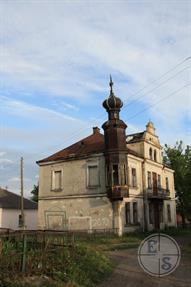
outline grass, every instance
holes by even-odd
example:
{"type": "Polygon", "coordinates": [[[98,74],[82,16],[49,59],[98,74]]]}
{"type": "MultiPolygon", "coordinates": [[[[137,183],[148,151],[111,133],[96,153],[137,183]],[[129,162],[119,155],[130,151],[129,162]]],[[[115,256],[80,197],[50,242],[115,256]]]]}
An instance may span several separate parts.
{"type": "MultiPolygon", "coordinates": [[[[44,259],[45,261],[45,265],[43,269],[43,273],[39,274],[39,272],[33,273],[32,276],[23,277],[13,276],[10,278],[4,277],[0,282],[0,287],[34,287],[66,287],[94,287],[107,275],[111,272],[113,266],[109,259],[98,251],[82,243],[78,243],[80,244],[75,244],[72,248],[66,247],[62,249],[58,248],[53,251],[55,252],[48,255],[48,253],[44,259]]],[[[37,256],[30,258],[30,253],[28,253],[28,261],[33,261],[33,264],[37,265],[42,263],[42,256],[37,253],[36,255],[34,249],[32,254],[37,256]]],[[[6,245],[6,257],[8,254],[8,248],[6,245]]]]}
{"type": "MultiPolygon", "coordinates": [[[[29,276],[19,278],[18,276],[11,280],[7,278],[0,282],[0,287],[96,287],[103,279],[103,278],[112,272],[114,266],[107,256],[108,252],[112,251],[129,249],[132,248],[137,248],[143,239],[155,232],[146,232],[144,233],[129,233],[120,237],[116,235],[100,235],[88,238],[78,238],[72,248],[66,247],[61,249],[57,249],[52,253],[45,256],[44,260],[46,265],[43,272],[39,273],[40,272],[33,273],[29,276]]],[[[161,232],[176,238],[177,237],[191,235],[191,228],[184,229],[180,228],[169,228],[161,232]]],[[[42,254],[32,250],[29,254],[29,264],[41,264],[42,254]]],[[[15,252],[14,245],[5,243],[4,247],[5,257],[14,256],[15,252]]],[[[184,245],[182,251],[191,258],[191,242],[188,245],[184,245]]]]}

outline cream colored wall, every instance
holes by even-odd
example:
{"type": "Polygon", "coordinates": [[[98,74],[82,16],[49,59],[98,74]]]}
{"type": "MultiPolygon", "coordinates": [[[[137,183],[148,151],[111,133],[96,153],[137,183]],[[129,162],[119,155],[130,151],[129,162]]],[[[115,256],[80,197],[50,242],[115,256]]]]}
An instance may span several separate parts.
{"type": "Polygon", "coordinates": [[[40,200],[39,205],[39,211],[38,218],[39,228],[46,229],[76,230],[85,229],[108,229],[112,228],[113,216],[112,205],[107,197],[101,197],[97,197],[89,198],[80,198],[53,200],[40,200]]]}
{"type": "Polygon", "coordinates": [[[142,141],[143,142],[130,143],[128,144],[127,142],[127,147],[132,150],[139,154],[141,156],[145,155],[144,154],[144,142],[142,141]]]}
{"type": "MultiPolygon", "coordinates": [[[[161,175],[161,185],[165,189],[165,177],[168,176],[169,182],[172,210],[172,221],[171,225],[175,225],[176,217],[175,219],[174,183],[172,170],[163,167],[163,165],[150,160],[136,157],[128,153],[128,173],[130,186],[129,191],[129,198],[125,198],[120,202],[112,204],[105,194],[106,193],[105,182],[105,159],[103,155],[97,155],[85,159],[63,162],[40,166],[40,190],[39,194],[40,198],[39,205],[38,220],[39,228],[68,229],[104,229],[113,228],[113,220],[115,223],[115,227],[119,228],[121,233],[139,228],[144,225],[143,192],[148,187],[147,178],[147,171],[154,172],[161,175]],[[87,166],[92,163],[98,163],[100,178],[100,185],[96,188],[87,188],[87,166]],[[125,202],[131,202],[131,217],[133,217],[132,202],[138,202],[138,219],[139,225],[133,226],[125,226],[125,202]],[[63,177],[62,182],[63,191],[51,191],[51,175],[53,170],[62,170],[63,177]],[[137,181],[137,187],[131,187],[131,169],[136,167],[137,181]],[[114,209],[114,220],[113,217],[113,207],[114,209]]],[[[139,145],[139,151],[144,148],[148,152],[150,144],[145,142],[139,145]]],[[[166,215],[166,210],[164,207],[164,219],[166,215]]],[[[148,220],[148,211],[147,209],[147,222],[148,220]]],[[[153,225],[148,227],[152,229],[153,225]]]]}
{"type": "Polygon", "coordinates": [[[143,160],[138,158],[134,156],[129,154],[128,157],[128,171],[129,189],[129,195],[131,196],[142,195],[143,188],[142,173],[142,164],[143,160]],[[135,187],[132,186],[132,168],[135,168],[136,170],[137,182],[137,186],[135,187]]]}
{"type": "Polygon", "coordinates": [[[81,195],[88,194],[101,193],[106,192],[105,187],[105,161],[103,155],[98,156],[92,156],[87,159],[68,161],[46,165],[41,165],[40,167],[39,190],[39,194],[40,198],[49,197],[60,197],[70,195],[81,195]],[[100,185],[95,188],[87,188],[87,168],[88,164],[92,164],[93,163],[98,164],[100,179],[100,185]],[[56,170],[62,170],[62,191],[55,191],[51,189],[52,172],[56,170]]]}
{"type": "MultiPolygon", "coordinates": [[[[18,227],[19,222],[19,218],[20,210],[12,209],[2,209],[1,216],[1,226],[2,228],[19,229],[19,225],[18,227]]],[[[27,229],[37,229],[37,210],[25,210],[25,224],[27,229]]]]}
{"type": "Polygon", "coordinates": [[[143,211],[144,213],[143,206],[143,198],[141,197],[136,197],[130,196],[132,197],[126,198],[123,201],[122,209],[121,213],[122,217],[123,221],[122,219],[123,232],[129,232],[134,231],[138,229],[142,229],[144,225],[144,216],[143,211]],[[126,202],[130,202],[130,213],[131,223],[130,225],[126,225],[125,218],[125,203],[128,203],[126,202]],[[133,202],[137,202],[138,208],[138,224],[134,225],[133,222],[133,202]]]}
{"type": "Polygon", "coordinates": [[[159,148],[159,147],[152,144],[153,143],[144,142],[144,157],[148,159],[150,159],[149,150],[151,148],[152,148],[153,156],[153,162],[154,160],[154,150],[156,150],[157,156],[157,161],[155,162],[162,164],[162,159],[161,148],[159,148]]]}

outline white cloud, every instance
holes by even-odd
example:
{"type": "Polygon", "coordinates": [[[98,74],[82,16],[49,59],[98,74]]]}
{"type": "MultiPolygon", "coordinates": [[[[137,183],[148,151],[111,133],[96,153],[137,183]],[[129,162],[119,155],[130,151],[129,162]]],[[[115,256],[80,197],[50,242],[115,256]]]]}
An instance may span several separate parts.
{"type": "Polygon", "coordinates": [[[0,152],[0,157],[5,155],[7,153],[3,151],[4,152],[0,152]]]}
{"type": "MultiPolygon", "coordinates": [[[[150,118],[154,121],[157,128],[157,133],[163,142],[173,143],[178,139],[184,139],[189,144],[191,132],[189,126],[191,117],[190,86],[168,98],[167,96],[191,81],[190,68],[180,71],[191,64],[191,61],[185,62],[158,82],[152,84],[136,96],[136,91],[147,85],[184,59],[190,55],[191,40],[190,36],[191,26],[190,16],[191,10],[191,1],[174,1],[172,5],[169,1],[157,1],[140,3],[129,1],[105,1],[87,4],[82,1],[58,2],[54,3],[50,1],[37,3],[33,1],[26,4],[18,2],[10,3],[5,1],[0,4],[1,25],[0,42],[0,56],[1,96],[0,101],[1,119],[0,126],[1,148],[0,157],[4,156],[6,151],[13,163],[6,166],[6,177],[0,173],[1,182],[15,176],[15,170],[20,170],[16,163],[23,154],[27,161],[26,173],[28,178],[34,179],[37,172],[35,161],[66,146],[90,133],[90,125],[101,125],[104,120],[96,108],[108,94],[108,74],[113,75],[115,93],[122,98],[127,105],[123,109],[122,115],[128,125],[127,134],[145,129],[145,120],[150,118]],[[164,80],[173,75],[176,76],[159,87],[164,80]],[[131,100],[138,99],[132,105],[128,105],[131,100]],[[52,99],[52,105],[48,104],[52,99]],[[91,117],[94,123],[90,122],[91,117]]],[[[20,188],[13,182],[9,182],[10,188],[16,191],[20,188]]],[[[27,182],[27,193],[31,189],[32,183],[27,182]]],[[[105,118],[106,113],[102,111],[105,118]]]]}
{"type": "Polygon", "coordinates": [[[0,159],[0,164],[11,164],[14,162],[12,160],[3,158],[4,159],[0,159]]]}

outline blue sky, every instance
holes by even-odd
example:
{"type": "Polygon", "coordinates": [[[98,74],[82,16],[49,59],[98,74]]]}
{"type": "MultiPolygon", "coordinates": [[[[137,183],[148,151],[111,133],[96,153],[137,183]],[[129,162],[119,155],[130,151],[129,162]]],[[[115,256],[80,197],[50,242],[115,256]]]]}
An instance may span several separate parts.
{"type": "Polygon", "coordinates": [[[32,187],[38,180],[38,168],[35,162],[40,159],[55,152],[88,135],[92,132],[92,126],[101,126],[107,116],[102,106],[102,102],[109,95],[109,75],[112,74],[115,94],[123,100],[124,106],[120,116],[128,125],[127,133],[131,133],[144,130],[146,124],[149,119],[153,121],[162,144],[167,143],[173,145],[178,140],[182,140],[187,144],[191,143],[191,36],[191,1],[77,1],[0,1],[0,186],[6,186],[14,192],[19,192],[19,159],[23,155],[25,164],[25,192],[27,196],[32,187]]]}

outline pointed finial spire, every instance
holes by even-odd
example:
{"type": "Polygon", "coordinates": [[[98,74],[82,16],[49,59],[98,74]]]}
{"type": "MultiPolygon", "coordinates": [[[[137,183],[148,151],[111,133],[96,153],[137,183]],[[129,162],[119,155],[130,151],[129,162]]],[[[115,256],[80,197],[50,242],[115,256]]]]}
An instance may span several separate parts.
{"type": "Polygon", "coordinates": [[[113,95],[113,83],[111,75],[110,76],[110,80],[109,84],[110,88],[110,95],[113,95]]]}

